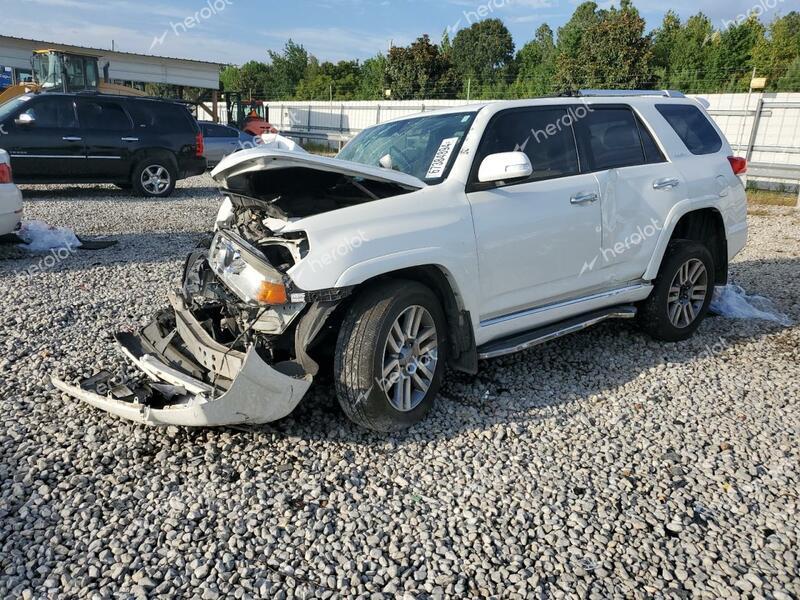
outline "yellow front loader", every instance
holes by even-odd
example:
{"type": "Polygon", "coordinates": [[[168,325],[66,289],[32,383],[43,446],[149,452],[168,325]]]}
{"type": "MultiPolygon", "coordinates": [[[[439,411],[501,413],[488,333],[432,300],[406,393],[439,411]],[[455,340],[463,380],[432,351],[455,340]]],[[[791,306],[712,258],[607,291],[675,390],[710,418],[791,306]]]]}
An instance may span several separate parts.
{"type": "Polygon", "coordinates": [[[102,78],[98,65],[100,57],[87,54],[69,53],[58,50],[49,49],[35,51],[31,60],[33,75],[33,82],[25,82],[10,86],[0,93],[0,105],[26,93],[44,91],[74,92],[93,91],[107,94],[137,96],[146,96],[147,94],[133,88],[107,82],[102,78]]]}

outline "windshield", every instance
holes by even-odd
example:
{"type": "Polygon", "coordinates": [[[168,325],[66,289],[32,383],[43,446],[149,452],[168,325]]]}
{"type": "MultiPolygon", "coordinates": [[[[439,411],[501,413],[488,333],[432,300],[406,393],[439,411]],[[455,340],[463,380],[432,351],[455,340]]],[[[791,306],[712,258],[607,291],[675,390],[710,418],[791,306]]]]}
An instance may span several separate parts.
{"type": "Polygon", "coordinates": [[[0,105],[0,123],[6,120],[9,116],[13,114],[27,102],[31,99],[31,96],[20,96],[0,105]]]}
{"type": "Polygon", "coordinates": [[[34,69],[37,82],[46,90],[62,87],[62,81],[61,62],[59,56],[55,54],[37,54],[33,57],[32,64],[34,69]]]}
{"type": "Polygon", "coordinates": [[[474,120],[475,112],[459,113],[421,117],[388,123],[365,130],[357,136],[338,154],[337,158],[372,166],[379,166],[412,175],[428,183],[438,183],[444,180],[460,145],[474,120]]]}

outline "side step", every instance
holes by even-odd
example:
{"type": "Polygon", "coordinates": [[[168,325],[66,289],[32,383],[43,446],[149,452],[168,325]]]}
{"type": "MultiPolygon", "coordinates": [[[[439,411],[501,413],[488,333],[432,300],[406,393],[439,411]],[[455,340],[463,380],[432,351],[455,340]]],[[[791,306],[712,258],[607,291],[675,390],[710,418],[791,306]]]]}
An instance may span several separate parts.
{"type": "Polygon", "coordinates": [[[490,342],[478,348],[479,359],[488,359],[495,358],[518,352],[582,330],[610,319],[633,319],[637,313],[637,307],[630,305],[625,305],[599,310],[533,330],[490,342]]]}

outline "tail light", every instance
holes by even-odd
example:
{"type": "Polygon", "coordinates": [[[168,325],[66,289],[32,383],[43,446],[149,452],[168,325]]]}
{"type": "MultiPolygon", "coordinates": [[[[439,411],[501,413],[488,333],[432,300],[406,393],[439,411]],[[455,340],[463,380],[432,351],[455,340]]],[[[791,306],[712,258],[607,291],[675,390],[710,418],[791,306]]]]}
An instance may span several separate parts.
{"type": "Polygon", "coordinates": [[[196,135],[196,157],[200,158],[204,156],[204,139],[202,133],[198,132],[196,135]]]}
{"type": "Polygon", "coordinates": [[[8,184],[13,183],[12,169],[9,164],[3,163],[0,166],[0,184],[8,184]]]}
{"type": "Polygon", "coordinates": [[[735,175],[741,175],[747,173],[747,159],[740,157],[736,157],[732,156],[727,158],[731,165],[733,171],[735,175]]]}

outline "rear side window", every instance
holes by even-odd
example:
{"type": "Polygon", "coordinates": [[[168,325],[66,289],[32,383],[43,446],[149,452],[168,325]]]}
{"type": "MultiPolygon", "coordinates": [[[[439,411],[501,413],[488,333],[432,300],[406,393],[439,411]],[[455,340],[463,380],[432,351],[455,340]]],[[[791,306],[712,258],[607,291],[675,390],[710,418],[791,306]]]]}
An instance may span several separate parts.
{"type": "Polygon", "coordinates": [[[576,131],[585,171],[599,171],[661,162],[665,160],[653,138],[630,108],[624,107],[602,108],[596,107],[583,118],[576,122],[576,131]]]}
{"type": "Polygon", "coordinates": [[[533,167],[533,174],[527,181],[536,181],[576,175],[579,171],[577,150],[571,124],[572,119],[566,109],[556,108],[530,110],[514,110],[501,113],[492,120],[485,133],[476,162],[476,170],[487,156],[497,153],[519,151],[524,152],[529,158],[533,167]]]}
{"type": "Polygon", "coordinates": [[[201,128],[204,136],[211,138],[238,138],[238,132],[228,127],[214,124],[202,124],[201,128]]]}
{"type": "Polygon", "coordinates": [[[78,99],[78,115],[81,127],[92,130],[117,131],[130,131],[132,126],[130,119],[120,103],[106,100],[100,100],[78,99]]]}
{"type": "Polygon", "coordinates": [[[698,155],[712,154],[720,151],[724,142],[708,119],[697,107],[683,104],[659,104],[656,108],[677,133],[691,153],[698,155]]]}
{"type": "Polygon", "coordinates": [[[152,129],[156,132],[164,134],[194,132],[191,122],[191,116],[186,108],[181,105],[166,102],[150,101],[131,101],[128,105],[137,129],[143,128],[152,129]]]}

